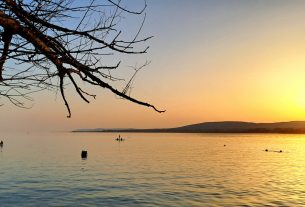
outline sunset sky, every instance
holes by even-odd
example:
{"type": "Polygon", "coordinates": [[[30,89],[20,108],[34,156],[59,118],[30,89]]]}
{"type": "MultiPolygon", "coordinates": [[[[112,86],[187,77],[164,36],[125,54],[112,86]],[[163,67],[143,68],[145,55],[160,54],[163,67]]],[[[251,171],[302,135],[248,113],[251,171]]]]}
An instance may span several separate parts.
{"type": "MultiPolygon", "coordinates": [[[[125,57],[120,70],[116,74],[125,73],[132,70],[127,66],[144,63],[147,59],[152,62],[137,76],[131,95],[136,98],[149,102],[161,109],[166,109],[166,113],[160,114],[148,108],[131,103],[116,97],[108,91],[92,89],[99,96],[89,104],[84,102],[74,93],[69,94],[72,113],[72,119],[66,119],[67,113],[61,98],[48,91],[37,93],[34,97],[33,107],[28,110],[17,108],[9,104],[0,107],[1,114],[0,121],[0,130],[19,130],[24,131],[47,130],[69,130],[79,128],[86,128],[133,127],[138,128],[171,127],[207,121],[235,120],[242,121],[265,122],[300,120],[305,120],[305,1],[291,0],[191,0],[184,1],[169,0],[148,0],[147,15],[145,24],[142,32],[143,36],[155,36],[148,43],[150,49],[146,55],[125,57]]],[[[121,20],[128,32],[134,33],[139,25],[139,21],[121,20]]],[[[139,6],[130,4],[131,8],[139,6]]]]}

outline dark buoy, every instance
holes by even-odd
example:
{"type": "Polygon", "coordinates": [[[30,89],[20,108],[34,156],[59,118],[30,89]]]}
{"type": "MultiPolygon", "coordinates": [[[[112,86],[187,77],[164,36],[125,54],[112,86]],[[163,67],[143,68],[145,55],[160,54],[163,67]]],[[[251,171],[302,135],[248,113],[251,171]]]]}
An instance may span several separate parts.
{"type": "Polygon", "coordinates": [[[266,152],[268,152],[268,149],[265,149],[266,152]]]}
{"type": "Polygon", "coordinates": [[[87,151],[84,151],[84,149],[81,153],[81,158],[83,159],[87,159],[87,155],[88,155],[87,151]]]}
{"type": "Polygon", "coordinates": [[[124,139],[119,135],[119,137],[115,139],[115,140],[119,142],[124,141],[126,140],[124,139]]]}
{"type": "Polygon", "coordinates": [[[284,151],[280,150],[279,153],[282,153],[284,151]]]}
{"type": "Polygon", "coordinates": [[[225,143],[224,146],[225,147],[226,147],[225,143]]]}

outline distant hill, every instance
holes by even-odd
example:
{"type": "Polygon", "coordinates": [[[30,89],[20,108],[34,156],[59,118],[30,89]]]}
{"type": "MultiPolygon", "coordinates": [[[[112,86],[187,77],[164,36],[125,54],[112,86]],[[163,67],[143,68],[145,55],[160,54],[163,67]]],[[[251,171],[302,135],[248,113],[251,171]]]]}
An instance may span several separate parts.
{"type": "Polygon", "coordinates": [[[305,133],[305,121],[278,122],[272,123],[256,123],[250,122],[228,121],[224,121],[222,122],[206,122],[179,127],[173,128],[146,129],[135,129],[131,128],[125,129],[117,129],[119,128],[111,129],[98,128],[94,129],[77,129],[72,132],[136,132],[165,133],[305,133]]]}

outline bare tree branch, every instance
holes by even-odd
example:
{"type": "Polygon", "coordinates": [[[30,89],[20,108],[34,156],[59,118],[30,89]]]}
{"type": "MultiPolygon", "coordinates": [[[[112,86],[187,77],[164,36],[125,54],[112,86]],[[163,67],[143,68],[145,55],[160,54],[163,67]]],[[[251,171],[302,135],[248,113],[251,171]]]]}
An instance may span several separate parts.
{"type": "Polygon", "coordinates": [[[148,48],[144,43],[152,37],[139,38],[146,16],[144,12],[147,6],[145,0],[141,11],[134,11],[122,4],[121,0],[102,0],[98,1],[94,0],[77,2],[69,0],[33,0],[29,1],[11,0],[0,0],[0,33],[1,37],[0,46],[1,55],[0,60],[0,97],[5,97],[16,106],[25,107],[24,101],[32,101],[29,95],[36,91],[47,90],[59,90],[68,112],[68,117],[71,117],[71,109],[65,93],[67,85],[72,85],[79,97],[89,104],[88,96],[95,99],[96,95],[87,92],[79,86],[81,82],[109,90],[114,94],[122,98],[137,104],[152,108],[159,113],[164,112],[151,104],[134,98],[130,96],[130,90],[137,72],[148,63],[137,69],[122,91],[116,89],[112,82],[122,80],[111,75],[110,71],[118,69],[122,61],[112,64],[104,63],[104,56],[119,54],[141,54],[146,53],[148,48]],[[143,16],[143,20],[140,27],[131,40],[121,39],[123,33],[118,27],[122,13],[143,16]]]}

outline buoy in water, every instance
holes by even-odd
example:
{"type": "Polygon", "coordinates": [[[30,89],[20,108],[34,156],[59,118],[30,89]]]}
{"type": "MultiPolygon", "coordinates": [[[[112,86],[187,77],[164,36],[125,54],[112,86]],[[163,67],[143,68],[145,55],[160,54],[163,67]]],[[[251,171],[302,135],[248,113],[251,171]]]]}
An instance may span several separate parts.
{"type": "Polygon", "coordinates": [[[266,152],[268,152],[268,149],[265,149],[266,152]]]}
{"type": "Polygon", "coordinates": [[[82,159],[86,159],[88,154],[86,150],[85,152],[84,149],[81,153],[81,157],[82,159]]]}

